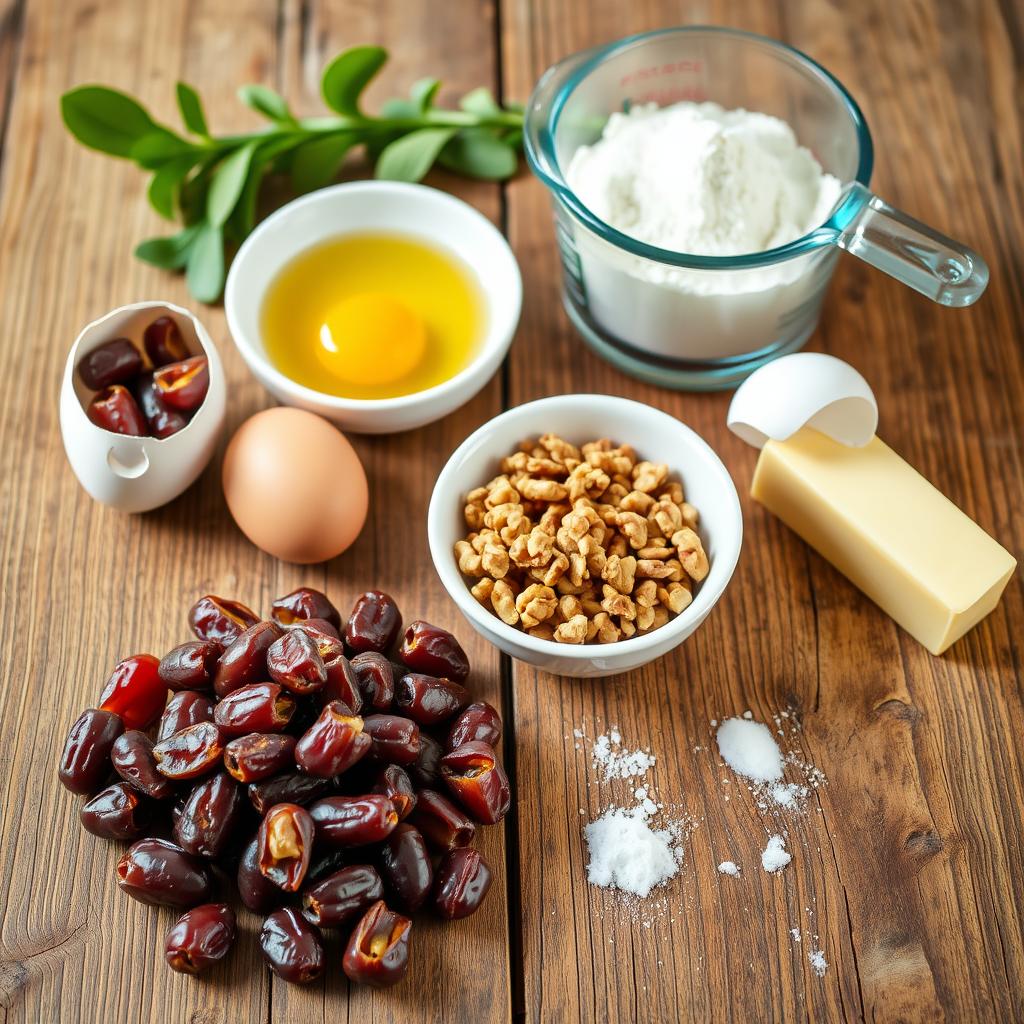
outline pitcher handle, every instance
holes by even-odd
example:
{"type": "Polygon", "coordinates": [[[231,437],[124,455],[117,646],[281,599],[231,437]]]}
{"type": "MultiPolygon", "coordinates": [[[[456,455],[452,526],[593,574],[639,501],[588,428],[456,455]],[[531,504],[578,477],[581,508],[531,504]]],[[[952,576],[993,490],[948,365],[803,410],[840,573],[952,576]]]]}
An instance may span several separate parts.
{"type": "Polygon", "coordinates": [[[853,183],[844,207],[858,210],[854,217],[840,232],[836,242],[838,246],[948,308],[972,305],[984,292],[989,280],[989,267],[976,252],[891,206],[859,183],[853,183]]]}

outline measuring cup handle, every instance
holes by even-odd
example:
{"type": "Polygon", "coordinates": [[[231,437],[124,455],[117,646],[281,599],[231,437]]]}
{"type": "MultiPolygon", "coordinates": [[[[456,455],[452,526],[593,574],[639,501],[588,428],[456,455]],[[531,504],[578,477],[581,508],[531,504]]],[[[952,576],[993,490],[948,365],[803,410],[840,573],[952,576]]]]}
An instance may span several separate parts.
{"type": "Polygon", "coordinates": [[[856,182],[847,198],[847,203],[860,210],[840,233],[836,244],[869,264],[906,284],[944,306],[963,307],[973,304],[984,292],[989,279],[988,266],[979,255],[959,242],[945,236],[890,205],[856,182]]]}

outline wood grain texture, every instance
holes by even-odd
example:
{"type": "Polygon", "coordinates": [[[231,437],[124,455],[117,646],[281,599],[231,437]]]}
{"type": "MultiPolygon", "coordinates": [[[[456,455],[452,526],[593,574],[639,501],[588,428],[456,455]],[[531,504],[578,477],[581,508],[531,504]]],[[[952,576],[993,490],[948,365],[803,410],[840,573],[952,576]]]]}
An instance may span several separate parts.
{"type": "MultiPolygon", "coordinates": [[[[418,432],[356,441],[370,479],[373,515],[355,549],[324,567],[287,567],[253,549],[226,515],[219,483],[220,452],[197,486],[168,507],[144,516],[125,517],[89,501],[63,459],[55,400],[67,350],[83,323],[122,303],[155,296],[195,308],[182,281],[133,260],[134,243],[163,229],[145,203],[145,180],[136,169],[80,148],[59,121],[58,96],[71,85],[98,80],[137,95],[162,119],[175,124],[174,83],[180,78],[198,85],[215,131],[259,124],[234,96],[240,83],[259,81],[285,89],[300,113],[322,111],[318,94],[321,65],[346,46],[373,40],[391,48],[395,57],[368,101],[404,92],[416,76],[440,69],[456,93],[496,80],[492,19],[471,0],[408,19],[370,3],[337,5],[215,0],[192,3],[80,2],[28,3],[20,46],[0,44],[0,55],[17,59],[2,178],[0,247],[3,375],[0,561],[2,567],[2,747],[3,843],[0,852],[0,1004],[3,1020],[33,1024],[56,1021],[189,1021],[195,1024],[352,1019],[435,1021],[454,1009],[464,1020],[505,1020],[511,1014],[502,828],[487,829],[481,844],[499,879],[481,914],[455,927],[424,922],[413,937],[417,979],[395,995],[351,989],[340,970],[340,941],[328,942],[329,977],[307,989],[291,988],[273,979],[258,956],[256,916],[242,914],[240,943],[228,961],[200,984],[169,971],[162,959],[163,936],[175,915],[127,900],[112,881],[119,845],[102,843],[79,829],[76,801],[52,782],[63,735],[81,709],[93,702],[112,663],[135,650],[163,651],[187,637],[186,609],[201,592],[232,594],[259,609],[303,582],[324,589],[346,610],[360,591],[374,585],[394,594],[409,619],[420,616],[457,628],[475,668],[474,693],[501,704],[498,656],[463,625],[433,575],[421,516],[441,462],[467,432],[499,410],[499,384],[494,382],[455,418],[418,432]]],[[[221,308],[199,309],[225,360],[230,396],[228,431],[271,400],[248,374],[229,340],[221,308]]],[[[444,180],[438,183],[460,192],[493,218],[499,214],[498,188],[444,180]]]]}
{"type": "MultiPolygon", "coordinates": [[[[942,658],[931,657],[790,532],[745,497],[756,455],[724,428],[728,395],[678,395],[628,380],[581,345],[561,310],[547,196],[538,182],[524,178],[507,189],[508,225],[531,298],[509,368],[510,404],[568,390],[624,395],[664,408],[697,429],[723,457],[744,497],[745,548],[730,588],[706,624],[673,655],[626,678],[570,683],[516,665],[514,680],[525,1016],[529,1020],[1007,1020],[1024,1018],[1021,828],[1021,575],[1014,578],[999,610],[942,658]],[[571,735],[581,725],[590,737],[615,722],[628,742],[650,746],[659,758],[651,777],[663,801],[697,820],[680,875],[664,892],[668,908],[634,914],[615,894],[587,887],[581,826],[613,801],[629,800],[629,785],[601,782],[571,735]],[[766,815],[718,763],[708,722],[748,709],[764,721],[784,708],[801,716],[804,731],[790,743],[829,777],[805,817],[766,815]],[[794,862],[778,877],[762,873],[758,857],[769,831],[787,828],[794,862]],[[831,965],[819,979],[806,959],[812,941],[831,965]],[[741,879],[720,876],[715,865],[729,857],[744,867],[741,879]]],[[[501,9],[505,94],[523,96],[544,68],[571,52],[627,34],[682,22],[734,25],[782,38],[823,62],[853,91],[873,129],[877,161],[873,185],[882,196],[979,249],[994,268],[989,293],[969,311],[945,311],[855,261],[843,258],[811,347],[846,358],[864,372],[879,396],[882,436],[1012,551],[1022,551],[1022,383],[1019,231],[1021,226],[1020,11],[997,3],[830,4],[658,3],[568,5],[548,0],[508,0],[501,9]]]]}
{"type": "MultiPolygon", "coordinates": [[[[305,571],[256,553],[224,514],[216,460],[194,488],[162,511],[125,518],[88,500],[69,471],[60,444],[55,402],[65,353],[81,325],[116,305],[150,295],[190,305],[183,282],[130,259],[133,243],[160,230],[138,171],[77,147],[62,129],[56,98],[72,84],[100,80],[139,95],[161,117],[174,122],[173,87],[178,77],[198,85],[216,131],[258,123],[234,98],[238,84],[258,80],[284,90],[301,113],[316,111],[320,66],[345,45],[383,42],[394,59],[368,98],[372,105],[425,73],[440,73],[450,99],[483,82],[523,101],[541,70],[570,52],[629,33],[681,22],[730,24],[779,37],[805,50],[836,73],[861,103],[875,136],[877,192],[984,253],[994,272],[988,295],[969,311],[944,311],[849,258],[842,258],[813,347],[851,360],[871,381],[882,405],[881,435],[1015,553],[1024,550],[1022,449],[1024,160],[1021,119],[1021,11],[997,0],[855,4],[725,2],[504,0],[499,4],[191,0],[172,4],[126,0],[12,0],[0,4],[0,761],[0,1008],[4,1022],[425,1020],[486,1021],[1024,1020],[1024,856],[1021,681],[1024,586],[1018,573],[998,610],[942,658],[929,656],[784,527],[744,497],[746,544],[734,581],[707,623],[673,655],[628,677],[592,682],[557,679],[500,659],[458,621],[430,566],[421,520],[436,472],[454,445],[503,406],[566,390],[629,395],[679,415],[718,450],[745,496],[755,454],[724,429],[728,395],[680,395],[632,381],[588,352],[562,313],[550,212],[545,190],[525,173],[504,189],[437,178],[507,227],[525,276],[524,321],[505,372],[464,409],[425,431],[356,440],[371,479],[373,516],[360,542],[340,560],[305,571]],[[64,732],[120,655],[179,643],[187,607],[201,591],[227,592],[260,607],[302,582],[325,588],[343,607],[368,584],[393,591],[405,611],[457,626],[476,668],[475,691],[510,712],[505,753],[517,787],[516,816],[483,839],[498,880],[482,914],[455,927],[417,926],[412,982],[389,994],[350,990],[337,970],[307,991],[279,984],[260,965],[254,916],[245,916],[239,949],[201,984],[170,974],[158,952],[172,915],[125,900],[111,880],[116,850],[79,830],[75,802],[52,781],[64,732]],[[659,757],[651,778],[668,810],[692,825],[680,876],[637,912],[612,892],[588,887],[582,826],[631,788],[601,781],[590,764],[589,741],[611,723],[659,757]],[[785,742],[828,775],[805,816],[766,813],[717,761],[710,722],[749,709],[761,720],[787,709],[804,725],[785,742]],[[776,877],[758,866],[767,835],[786,828],[794,862],[776,877]],[[822,949],[830,969],[819,979],[806,960],[811,944],[822,949]],[[739,880],[717,874],[724,858],[743,865],[739,880]]],[[[236,358],[219,308],[200,311],[224,355],[232,394],[228,431],[269,400],[236,358]]]]}

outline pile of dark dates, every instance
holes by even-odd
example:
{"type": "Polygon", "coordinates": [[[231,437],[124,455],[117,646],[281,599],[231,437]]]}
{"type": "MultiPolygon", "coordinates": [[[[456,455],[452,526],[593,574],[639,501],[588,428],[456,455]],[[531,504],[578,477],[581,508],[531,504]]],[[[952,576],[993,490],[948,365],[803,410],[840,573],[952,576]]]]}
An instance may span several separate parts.
{"type": "Polygon", "coordinates": [[[204,356],[190,356],[178,324],[170,316],[160,316],[145,329],[143,340],[144,353],[129,338],[115,338],[91,350],[77,364],[78,375],[84,385],[96,392],[85,411],[90,421],[108,431],[133,436],[150,436],[163,440],[183,429],[206,397],[209,385],[208,359],[204,356]]]}
{"type": "Polygon", "coordinates": [[[166,960],[175,971],[196,974],[225,957],[236,938],[235,914],[227,902],[211,902],[215,878],[233,872],[242,904],[264,917],[259,944],[270,968],[287,982],[310,982],[324,971],[323,928],[343,929],[347,936],[341,966],[351,981],[384,987],[400,981],[407,969],[412,914],[428,907],[447,920],[469,916],[482,904],[491,883],[491,867],[471,845],[478,825],[498,823],[510,808],[510,785],[493,748],[502,731],[498,713],[487,703],[472,703],[464,685],[470,667],[453,634],[419,620],[405,628],[395,601],[379,590],[360,595],[346,624],[324,593],[304,587],[274,602],[269,621],[237,602],[207,595],[194,604],[188,618],[196,637],[159,659],[143,653],[118,663],[94,708],[84,712],[68,734],[58,773],[66,788],[88,798],[79,811],[84,828],[102,838],[134,842],[116,864],[118,886],[140,902],[186,910],[166,935],[166,960]]]}

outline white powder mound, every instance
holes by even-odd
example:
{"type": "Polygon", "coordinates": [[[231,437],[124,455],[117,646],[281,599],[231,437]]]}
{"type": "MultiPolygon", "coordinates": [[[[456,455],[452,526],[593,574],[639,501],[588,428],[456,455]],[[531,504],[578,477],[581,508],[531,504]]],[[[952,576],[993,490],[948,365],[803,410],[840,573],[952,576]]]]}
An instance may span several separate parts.
{"type": "Polygon", "coordinates": [[[721,756],[733,771],[756,782],[774,782],[782,778],[783,764],[781,752],[770,731],[764,724],[743,718],[730,718],[718,726],[716,737],[721,756]]]}
{"type": "Polygon", "coordinates": [[[625,233],[650,244],[680,252],[719,256],[759,252],[793,241],[825,221],[841,193],[840,181],[824,172],[809,150],[799,145],[791,127],[779,118],[743,110],[726,110],[716,103],[683,102],[660,108],[655,104],[636,105],[627,113],[612,113],[598,142],[577,149],[566,172],[569,185],[598,217],[625,233]]]}
{"type": "Polygon", "coordinates": [[[777,873],[790,863],[791,855],[786,851],[784,838],[780,835],[772,835],[769,840],[761,856],[762,866],[767,873],[777,873]]]}
{"type": "Polygon", "coordinates": [[[649,750],[637,749],[623,749],[621,735],[617,727],[613,726],[610,730],[596,739],[592,749],[592,753],[594,766],[600,769],[605,779],[625,779],[644,776],[655,763],[656,759],[649,750]]]}
{"type": "Polygon", "coordinates": [[[828,964],[823,954],[820,950],[814,950],[808,953],[808,959],[815,973],[818,977],[822,977],[828,969],[828,964]]]}
{"type": "Polygon", "coordinates": [[[675,837],[670,829],[651,830],[643,806],[628,810],[612,807],[599,818],[585,827],[584,834],[589,850],[588,880],[593,885],[616,888],[641,898],[647,897],[652,890],[677,875],[681,853],[674,845],[675,837]]]}
{"type": "Polygon", "coordinates": [[[740,873],[739,867],[733,861],[724,861],[719,864],[717,869],[719,873],[729,875],[733,877],[739,877],[740,873]]]}

